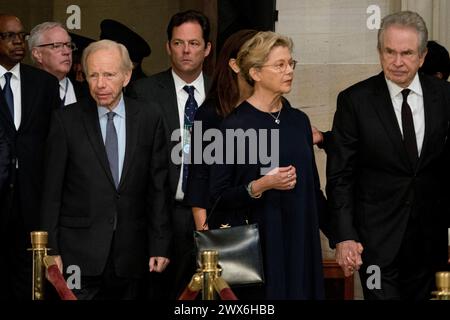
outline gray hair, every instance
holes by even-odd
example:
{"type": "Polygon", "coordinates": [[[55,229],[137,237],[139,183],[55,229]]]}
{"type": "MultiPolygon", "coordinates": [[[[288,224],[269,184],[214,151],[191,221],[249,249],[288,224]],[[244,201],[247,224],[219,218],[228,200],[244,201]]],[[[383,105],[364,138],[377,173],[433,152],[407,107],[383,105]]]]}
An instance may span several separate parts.
{"type": "Polygon", "coordinates": [[[28,39],[28,46],[30,51],[35,47],[36,47],[41,44],[41,38],[43,34],[49,30],[53,29],[58,27],[61,28],[67,32],[67,31],[63,24],[62,24],[58,22],[44,22],[42,23],[37,25],[31,30],[30,35],[28,39]]]}
{"type": "Polygon", "coordinates": [[[291,53],[293,49],[293,42],[291,38],[282,35],[271,31],[262,31],[264,32],[259,32],[253,37],[245,42],[238,53],[236,62],[240,69],[241,74],[248,83],[253,86],[254,85],[254,81],[250,74],[250,68],[258,68],[264,65],[272,49],[279,46],[288,48],[291,53]]]}
{"type": "Polygon", "coordinates": [[[421,16],[415,12],[409,11],[402,11],[395,13],[391,14],[383,18],[380,28],[378,32],[378,40],[377,49],[381,52],[382,45],[384,40],[384,33],[389,27],[394,25],[398,26],[411,28],[415,30],[418,34],[419,40],[419,46],[418,51],[421,56],[426,52],[427,47],[428,35],[428,31],[425,22],[421,16]]]}
{"type": "Polygon", "coordinates": [[[118,50],[121,56],[121,70],[124,72],[132,71],[133,67],[133,64],[130,58],[127,48],[123,45],[114,41],[105,39],[99,41],[93,42],[87,47],[84,49],[81,60],[84,73],[88,75],[86,62],[90,54],[100,50],[118,50]]]}

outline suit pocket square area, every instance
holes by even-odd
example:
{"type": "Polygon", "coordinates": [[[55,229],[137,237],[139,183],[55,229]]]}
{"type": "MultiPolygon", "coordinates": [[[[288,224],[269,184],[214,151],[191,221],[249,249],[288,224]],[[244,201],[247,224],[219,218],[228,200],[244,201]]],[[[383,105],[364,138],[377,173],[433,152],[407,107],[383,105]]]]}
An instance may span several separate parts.
{"type": "Polygon", "coordinates": [[[81,217],[65,216],[61,216],[59,220],[59,222],[60,226],[64,227],[73,228],[86,228],[90,227],[91,223],[91,219],[88,217],[81,217]]]}

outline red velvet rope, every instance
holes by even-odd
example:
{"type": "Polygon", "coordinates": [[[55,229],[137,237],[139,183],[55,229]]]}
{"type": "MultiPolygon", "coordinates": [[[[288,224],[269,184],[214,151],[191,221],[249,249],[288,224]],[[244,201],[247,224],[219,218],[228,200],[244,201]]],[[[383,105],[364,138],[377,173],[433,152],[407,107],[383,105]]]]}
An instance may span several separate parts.
{"type": "Polygon", "coordinates": [[[222,289],[219,293],[219,297],[220,295],[221,300],[238,300],[238,299],[235,295],[231,289],[232,288],[228,288],[230,287],[222,289]]]}
{"type": "Polygon", "coordinates": [[[66,282],[56,264],[52,265],[47,268],[48,278],[49,282],[54,286],[61,300],[77,300],[76,296],[73,293],[67,286],[66,282]]]}
{"type": "Polygon", "coordinates": [[[179,300],[195,300],[199,292],[200,291],[193,291],[189,289],[189,287],[188,285],[178,299],[179,300]]]}

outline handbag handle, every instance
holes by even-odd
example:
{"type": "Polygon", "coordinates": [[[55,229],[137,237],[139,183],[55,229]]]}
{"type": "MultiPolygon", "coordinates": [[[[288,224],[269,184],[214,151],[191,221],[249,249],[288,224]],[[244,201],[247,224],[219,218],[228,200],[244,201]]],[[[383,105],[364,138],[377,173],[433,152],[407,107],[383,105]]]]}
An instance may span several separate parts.
{"type": "MultiPolygon", "coordinates": [[[[209,213],[206,218],[205,223],[204,221],[203,227],[206,227],[208,224],[208,220],[209,222],[210,218],[215,210],[222,197],[222,195],[220,195],[215,201],[209,213]]],[[[245,217],[245,221],[247,225],[249,224],[248,217],[245,217]]]]}
{"type": "Polygon", "coordinates": [[[220,195],[215,201],[209,213],[206,218],[205,223],[204,221],[203,227],[206,227],[208,225],[208,221],[209,221],[211,216],[216,208],[218,204],[221,199],[222,195],[220,195]]]}

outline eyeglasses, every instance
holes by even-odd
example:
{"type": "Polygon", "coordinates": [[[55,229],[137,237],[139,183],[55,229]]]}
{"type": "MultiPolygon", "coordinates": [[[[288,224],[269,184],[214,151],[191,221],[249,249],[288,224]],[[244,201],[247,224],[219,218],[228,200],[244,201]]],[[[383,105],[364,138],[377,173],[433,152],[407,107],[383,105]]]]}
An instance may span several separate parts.
{"type": "Polygon", "coordinates": [[[29,33],[25,32],[17,32],[19,33],[11,32],[3,32],[1,33],[0,34],[0,38],[5,41],[11,41],[17,37],[22,41],[27,40],[28,40],[29,37],[29,33]]]}
{"type": "Polygon", "coordinates": [[[293,60],[287,63],[284,61],[279,62],[275,64],[267,65],[262,65],[261,68],[264,67],[272,67],[277,71],[281,73],[287,72],[286,71],[288,66],[290,66],[292,69],[293,70],[295,69],[298,61],[297,60],[293,60]]]}
{"type": "Polygon", "coordinates": [[[48,47],[53,50],[60,51],[62,51],[64,47],[68,47],[67,48],[72,51],[76,51],[77,49],[76,44],[72,42],[64,42],[66,43],[60,42],[54,42],[56,43],[52,43],[37,45],[37,47],[48,47]]]}

